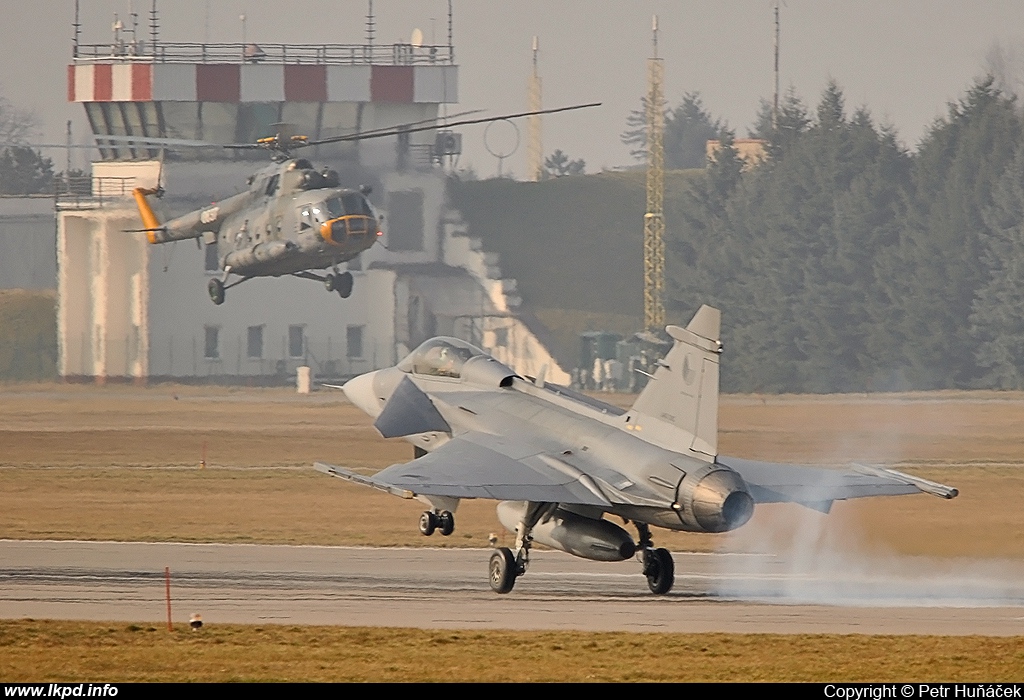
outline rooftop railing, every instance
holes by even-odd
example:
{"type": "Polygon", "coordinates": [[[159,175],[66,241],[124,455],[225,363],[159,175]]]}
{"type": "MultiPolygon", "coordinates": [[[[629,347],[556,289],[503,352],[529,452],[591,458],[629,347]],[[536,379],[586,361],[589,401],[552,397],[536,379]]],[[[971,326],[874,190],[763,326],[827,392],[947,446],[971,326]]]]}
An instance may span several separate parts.
{"type": "Polygon", "coordinates": [[[448,45],[376,44],[294,44],[217,43],[177,43],[163,42],[153,45],[139,41],[102,44],[78,44],[74,49],[74,63],[128,62],[182,64],[222,64],[226,63],[269,64],[347,65],[454,65],[454,48],[448,45]]]}

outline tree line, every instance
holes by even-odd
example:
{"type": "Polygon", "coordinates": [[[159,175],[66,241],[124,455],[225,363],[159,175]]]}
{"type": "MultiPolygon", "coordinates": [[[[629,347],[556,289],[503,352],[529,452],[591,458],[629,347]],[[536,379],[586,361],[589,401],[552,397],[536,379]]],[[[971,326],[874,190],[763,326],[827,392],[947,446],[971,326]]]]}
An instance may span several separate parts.
{"type": "MultiPolygon", "coordinates": [[[[667,305],[681,319],[705,302],[723,309],[723,389],[729,391],[808,392],[964,388],[1024,389],[1024,118],[1014,96],[1001,91],[990,77],[977,81],[932,124],[914,152],[901,145],[893,128],[877,124],[866,107],[848,112],[841,88],[829,83],[813,111],[791,90],[782,100],[774,128],[766,102],[750,135],[765,139],[769,158],[757,167],[746,167],[733,146],[733,134],[721,121],[713,120],[693,94],[675,119],[677,129],[699,126],[701,139],[666,133],[665,143],[689,143],[689,159],[697,155],[696,143],[713,131],[724,146],[667,214],[667,305]]],[[[635,130],[622,135],[637,144],[644,136],[635,130]]]]}

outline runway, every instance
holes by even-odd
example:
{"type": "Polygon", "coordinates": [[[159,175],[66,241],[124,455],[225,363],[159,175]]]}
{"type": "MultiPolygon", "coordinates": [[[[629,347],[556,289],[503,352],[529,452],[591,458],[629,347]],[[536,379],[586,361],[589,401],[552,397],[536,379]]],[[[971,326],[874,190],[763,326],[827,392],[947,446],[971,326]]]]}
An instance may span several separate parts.
{"type": "Polygon", "coordinates": [[[650,595],[637,562],[597,563],[550,551],[534,551],[528,573],[518,580],[512,593],[501,597],[490,590],[486,578],[489,549],[398,549],[263,545],[23,541],[0,541],[0,618],[75,619],[160,622],[166,619],[164,567],[171,568],[172,618],[181,625],[195,612],[207,623],[257,623],[481,629],[555,629],[601,631],[990,635],[1024,635],[1024,586],[1019,569],[972,579],[937,580],[922,594],[922,583],[873,580],[850,589],[851,575],[808,582],[781,559],[762,555],[675,553],[677,583],[668,597],[650,595]],[[845,605],[794,603],[793,591],[832,591],[845,605]]]}

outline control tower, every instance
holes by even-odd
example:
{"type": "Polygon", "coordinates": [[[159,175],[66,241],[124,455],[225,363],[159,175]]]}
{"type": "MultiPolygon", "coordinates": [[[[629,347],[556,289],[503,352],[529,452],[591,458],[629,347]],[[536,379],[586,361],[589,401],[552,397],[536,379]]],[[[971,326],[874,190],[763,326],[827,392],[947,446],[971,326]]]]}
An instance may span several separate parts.
{"type": "MultiPolygon", "coordinates": [[[[80,44],[76,39],[67,76],[68,100],[83,104],[93,135],[198,140],[215,144],[248,143],[277,133],[283,123],[314,140],[378,129],[414,122],[428,123],[438,117],[439,105],[457,102],[458,71],[452,46],[397,44],[335,44],[173,43],[127,40],[115,29],[114,41],[103,44],[80,44]]],[[[99,139],[104,160],[155,158],[154,149],[99,139]]],[[[399,147],[414,162],[430,158],[434,148],[434,131],[406,135],[399,147]]],[[[212,148],[181,150],[181,158],[200,160],[254,158],[253,154],[212,148]]],[[[316,158],[359,157],[360,146],[352,143],[325,147],[311,155],[316,158]]]]}

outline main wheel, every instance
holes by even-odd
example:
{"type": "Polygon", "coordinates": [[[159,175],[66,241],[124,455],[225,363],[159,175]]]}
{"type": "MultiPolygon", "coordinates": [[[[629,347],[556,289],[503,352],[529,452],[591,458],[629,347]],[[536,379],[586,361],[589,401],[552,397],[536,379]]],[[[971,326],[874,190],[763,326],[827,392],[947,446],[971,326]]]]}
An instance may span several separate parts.
{"type": "Polygon", "coordinates": [[[670,552],[662,547],[649,552],[644,572],[650,589],[654,594],[661,595],[668,593],[672,588],[674,581],[674,562],[670,552]]]}
{"type": "Polygon", "coordinates": [[[495,550],[491,556],[489,567],[489,580],[491,588],[497,593],[502,594],[509,593],[513,588],[516,578],[516,564],[515,559],[510,549],[506,547],[502,547],[495,550]]]}
{"type": "Polygon", "coordinates": [[[327,273],[324,279],[324,283],[325,287],[328,292],[332,292],[336,290],[337,286],[337,277],[331,273],[327,273]]]}
{"type": "Polygon", "coordinates": [[[442,511],[438,516],[438,529],[441,535],[448,536],[454,532],[455,526],[454,514],[449,511],[442,511]]]}
{"type": "Polygon", "coordinates": [[[208,283],[208,292],[211,299],[215,305],[219,305],[223,303],[225,299],[225,289],[223,283],[218,278],[211,278],[208,283]]]}
{"type": "Polygon", "coordinates": [[[430,511],[426,511],[420,515],[419,529],[422,534],[426,536],[432,535],[439,524],[437,515],[430,511]]]}
{"type": "Polygon", "coordinates": [[[334,282],[334,287],[341,298],[348,298],[352,292],[354,282],[354,278],[350,272],[345,272],[336,276],[334,282]]]}

